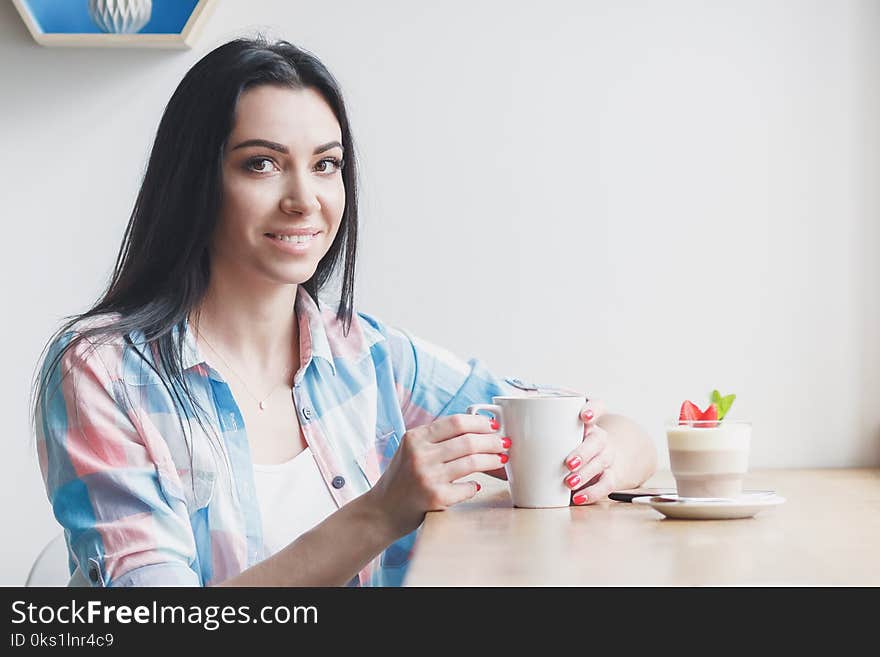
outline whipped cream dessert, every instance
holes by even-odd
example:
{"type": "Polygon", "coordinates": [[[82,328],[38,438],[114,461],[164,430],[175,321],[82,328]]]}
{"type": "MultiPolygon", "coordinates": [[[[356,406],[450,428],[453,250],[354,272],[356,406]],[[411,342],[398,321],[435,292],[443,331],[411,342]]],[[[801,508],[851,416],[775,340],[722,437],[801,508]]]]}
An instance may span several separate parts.
{"type": "Polygon", "coordinates": [[[678,495],[684,497],[736,497],[742,493],[742,480],[747,471],[751,437],[751,424],[719,421],[716,426],[697,426],[683,425],[668,427],[667,438],[671,469],[676,481],[678,495]]]}
{"type": "Polygon", "coordinates": [[[682,402],[678,422],[667,426],[667,438],[671,469],[676,481],[677,492],[680,497],[721,498],[733,498],[741,495],[743,478],[748,470],[748,461],[751,438],[751,427],[749,423],[723,420],[735,398],[734,394],[723,396],[716,390],[710,395],[711,403],[703,410],[689,400],[682,402]]]}

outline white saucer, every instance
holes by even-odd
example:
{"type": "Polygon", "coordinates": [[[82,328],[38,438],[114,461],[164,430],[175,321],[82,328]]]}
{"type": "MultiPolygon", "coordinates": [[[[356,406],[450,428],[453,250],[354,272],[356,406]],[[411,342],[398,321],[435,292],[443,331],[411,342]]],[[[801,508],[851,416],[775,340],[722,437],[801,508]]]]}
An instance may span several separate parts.
{"type": "Polygon", "coordinates": [[[785,502],[784,498],[770,491],[758,491],[750,492],[746,491],[738,497],[730,499],[720,498],[680,498],[674,494],[650,497],[646,496],[634,498],[633,503],[650,505],[654,509],[669,518],[692,519],[731,519],[752,517],[757,513],[767,507],[781,504],[785,502]]]}

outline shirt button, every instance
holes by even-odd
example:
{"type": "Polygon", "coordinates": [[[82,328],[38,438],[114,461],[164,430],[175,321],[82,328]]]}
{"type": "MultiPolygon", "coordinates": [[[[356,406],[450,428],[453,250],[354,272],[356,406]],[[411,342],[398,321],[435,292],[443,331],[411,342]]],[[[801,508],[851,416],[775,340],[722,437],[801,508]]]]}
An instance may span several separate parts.
{"type": "Polygon", "coordinates": [[[340,489],[345,485],[345,481],[344,477],[340,476],[335,476],[332,481],[332,486],[336,489],[340,489]]]}
{"type": "Polygon", "coordinates": [[[302,414],[303,416],[306,420],[310,420],[312,416],[312,412],[310,408],[307,407],[302,410],[302,414]]]}
{"type": "Polygon", "coordinates": [[[97,583],[99,580],[99,573],[97,568],[93,563],[89,568],[88,574],[89,578],[93,583],[97,583]]]}

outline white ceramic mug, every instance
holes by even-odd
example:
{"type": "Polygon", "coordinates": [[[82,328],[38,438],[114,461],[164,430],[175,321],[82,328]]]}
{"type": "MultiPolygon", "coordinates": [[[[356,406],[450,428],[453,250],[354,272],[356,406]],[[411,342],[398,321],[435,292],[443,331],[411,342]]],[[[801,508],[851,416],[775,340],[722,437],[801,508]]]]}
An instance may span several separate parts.
{"type": "Polygon", "coordinates": [[[467,407],[467,413],[474,414],[481,410],[490,412],[499,423],[499,433],[510,438],[509,459],[505,466],[513,504],[517,507],[534,508],[569,507],[571,492],[563,480],[570,473],[564,461],[583,440],[584,426],[579,414],[587,402],[584,396],[556,396],[492,397],[493,404],[478,404],[467,407]]]}

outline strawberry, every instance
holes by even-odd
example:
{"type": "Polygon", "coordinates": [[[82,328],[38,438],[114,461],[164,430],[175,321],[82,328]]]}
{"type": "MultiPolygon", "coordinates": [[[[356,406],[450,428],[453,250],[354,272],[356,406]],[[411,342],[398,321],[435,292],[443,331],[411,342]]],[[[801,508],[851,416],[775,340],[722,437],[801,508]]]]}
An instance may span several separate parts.
{"type": "Polygon", "coordinates": [[[705,427],[713,427],[717,426],[718,416],[718,407],[712,402],[701,415],[700,420],[706,421],[706,423],[699,425],[705,427]]]}
{"type": "Polygon", "coordinates": [[[679,421],[682,422],[700,420],[702,413],[699,408],[692,401],[684,401],[681,407],[679,421]]]}
{"type": "Polygon", "coordinates": [[[703,421],[697,426],[704,427],[713,427],[717,425],[718,415],[718,408],[713,402],[707,407],[705,411],[701,411],[699,407],[687,399],[681,406],[679,421],[680,424],[687,424],[691,422],[703,421]]]}

